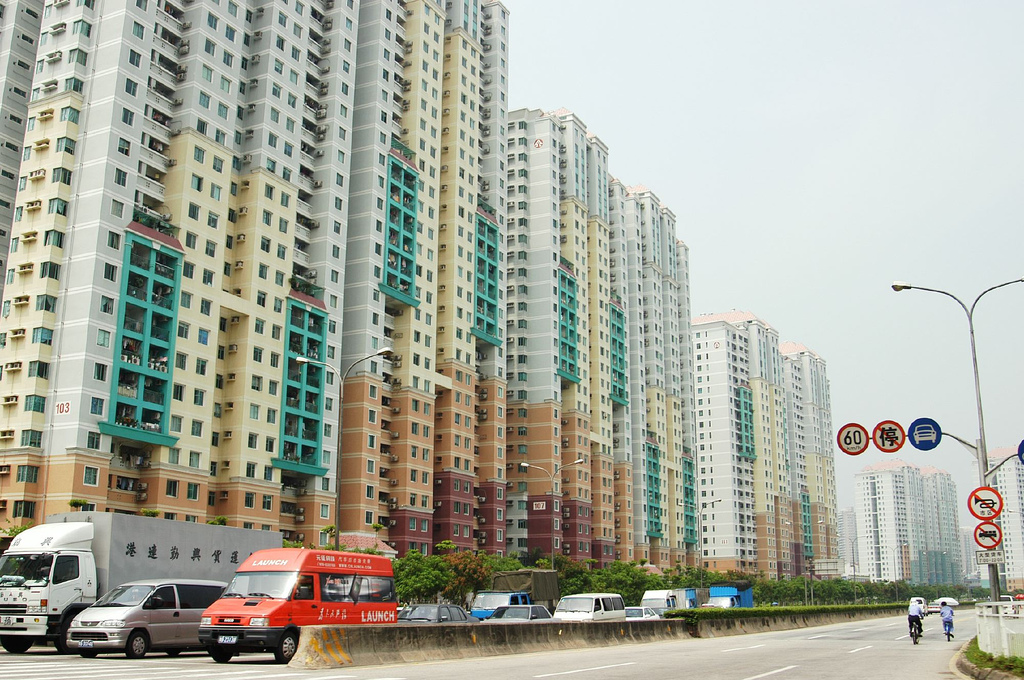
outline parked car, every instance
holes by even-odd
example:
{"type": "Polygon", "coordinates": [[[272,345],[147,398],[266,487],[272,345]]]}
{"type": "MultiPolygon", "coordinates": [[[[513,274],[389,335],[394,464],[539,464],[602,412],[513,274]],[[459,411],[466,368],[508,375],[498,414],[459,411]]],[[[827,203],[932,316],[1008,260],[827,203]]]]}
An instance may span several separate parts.
{"type": "Polygon", "coordinates": [[[398,623],[478,623],[479,619],[471,615],[460,606],[444,604],[417,604],[408,606],[398,613],[398,623]]]}
{"type": "Polygon", "coordinates": [[[201,617],[205,609],[220,597],[227,583],[215,581],[179,579],[152,579],[131,582],[115,587],[89,607],[80,612],[71,623],[67,638],[67,647],[83,657],[91,658],[100,653],[124,652],[129,658],[141,658],[151,651],[163,651],[172,657],[187,649],[202,649],[198,635],[201,617]]]}
{"type": "Polygon", "coordinates": [[[646,620],[661,619],[662,617],[653,609],[649,607],[630,607],[626,606],[625,611],[627,620],[646,620]]]}
{"type": "Polygon", "coordinates": [[[497,607],[492,615],[488,620],[494,620],[505,623],[514,622],[545,621],[553,620],[551,613],[542,605],[508,605],[497,607]]]}

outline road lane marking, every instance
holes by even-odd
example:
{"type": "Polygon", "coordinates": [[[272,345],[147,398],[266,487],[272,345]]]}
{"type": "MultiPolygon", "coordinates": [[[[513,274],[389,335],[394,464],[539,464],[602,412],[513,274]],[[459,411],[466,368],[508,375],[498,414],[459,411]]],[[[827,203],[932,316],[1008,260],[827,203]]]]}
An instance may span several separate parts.
{"type": "Polygon", "coordinates": [[[849,651],[848,653],[854,653],[868,649],[873,648],[871,647],[873,646],[869,645],[864,647],[854,649],[849,651]]]}
{"type": "Polygon", "coordinates": [[[813,636],[812,636],[806,639],[811,640],[827,637],[829,635],[827,634],[821,634],[813,636]]]}
{"type": "Polygon", "coordinates": [[[723,650],[723,652],[728,652],[745,650],[752,649],[760,648],[765,646],[764,644],[760,644],[749,647],[738,648],[734,648],[723,650]]]}
{"type": "Polygon", "coordinates": [[[884,627],[891,627],[899,625],[903,625],[902,622],[897,622],[895,623],[888,624],[884,627]]]}
{"type": "Polygon", "coordinates": [[[635,662],[628,662],[630,663],[625,663],[602,666],[598,667],[584,668],[568,671],[532,676],[535,678],[544,678],[592,671],[626,666],[635,665],[635,662]]]}
{"type": "Polygon", "coordinates": [[[854,629],[852,632],[858,632],[867,630],[871,630],[871,628],[867,627],[863,628],[854,629]]]}
{"type": "Polygon", "coordinates": [[[742,680],[756,680],[799,667],[796,665],[792,665],[785,667],[770,671],[758,675],[746,677],[742,680]]]}

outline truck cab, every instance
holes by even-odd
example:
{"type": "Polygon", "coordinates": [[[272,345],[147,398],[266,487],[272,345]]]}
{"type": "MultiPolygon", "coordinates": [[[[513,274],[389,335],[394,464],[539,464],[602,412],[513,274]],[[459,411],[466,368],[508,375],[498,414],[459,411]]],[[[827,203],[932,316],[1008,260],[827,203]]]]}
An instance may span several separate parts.
{"type": "Polygon", "coordinates": [[[95,561],[91,549],[94,533],[94,526],[85,522],[35,526],[12,539],[10,548],[0,559],[0,645],[10,653],[24,653],[38,640],[52,640],[60,652],[67,653],[66,633],[74,616],[94,601],[97,594],[97,577],[95,561]]]}
{"type": "Polygon", "coordinates": [[[471,615],[483,620],[490,618],[498,607],[503,606],[533,604],[529,594],[523,591],[515,592],[489,591],[481,591],[475,596],[471,608],[471,615]]]}

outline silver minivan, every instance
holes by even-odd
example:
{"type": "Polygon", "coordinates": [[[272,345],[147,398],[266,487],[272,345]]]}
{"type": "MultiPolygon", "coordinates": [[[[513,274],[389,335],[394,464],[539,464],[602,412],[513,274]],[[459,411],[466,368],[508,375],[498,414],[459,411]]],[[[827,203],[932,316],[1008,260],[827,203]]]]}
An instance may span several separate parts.
{"type": "Polygon", "coordinates": [[[141,658],[152,650],[161,650],[173,657],[185,649],[202,649],[198,636],[201,615],[206,608],[220,597],[227,584],[217,581],[181,579],[151,579],[129,582],[112,589],[74,618],[68,632],[67,645],[70,650],[78,652],[82,657],[91,658],[100,653],[123,652],[130,658],[141,658]]]}

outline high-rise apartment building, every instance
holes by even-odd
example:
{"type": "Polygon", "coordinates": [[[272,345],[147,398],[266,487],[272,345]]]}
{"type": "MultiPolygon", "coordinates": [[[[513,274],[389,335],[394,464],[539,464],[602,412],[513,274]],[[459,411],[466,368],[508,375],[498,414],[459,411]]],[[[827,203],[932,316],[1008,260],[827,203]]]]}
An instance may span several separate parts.
{"type": "Polygon", "coordinates": [[[853,576],[855,564],[859,566],[859,560],[857,552],[857,529],[856,514],[853,506],[839,509],[837,522],[838,544],[838,553],[842,563],[841,573],[845,576],[853,576]]]}
{"type": "Polygon", "coordinates": [[[932,584],[961,582],[963,575],[955,483],[949,473],[932,467],[920,467],[897,459],[870,465],[855,475],[855,510],[857,518],[857,549],[860,561],[857,572],[879,581],[903,580],[932,584]]]}
{"type": "Polygon", "coordinates": [[[342,529],[383,533],[401,550],[427,547],[446,537],[463,547],[504,548],[500,528],[488,540],[478,524],[504,521],[503,445],[486,415],[488,399],[497,422],[503,401],[502,242],[508,15],[500,3],[470,3],[449,14],[439,3],[417,0],[324,0],[295,4],[134,0],[98,12],[94,3],[57,1],[4,13],[4,34],[20,36],[9,55],[32,65],[29,73],[8,69],[4,106],[5,133],[19,151],[11,225],[11,255],[0,334],[3,398],[0,433],[4,469],[17,471],[4,493],[8,518],[35,522],[77,498],[98,509],[127,512],[156,507],[167,517],[195,521],[220,514],[242,527],[273,528],[308,542],[333,521],[340,469],[342,529]],[[337,437],[343,396],[344,438],[337,437]]]}
{"type": "Polygon", "coordinates": [[[701,520],[701,555],[708,569],[761,572],[772,578],[814,574],[814,559],[835,559],[838,555],[835,472],[832,446],[830,393],[825,361],[800,343],[780,342],[777,330],[747,311],[699,316],[692,321],[693,336],[697,474],[697,506],[701,520]]]}
{"type": "Polygon", "coordinates": [[[778,334],[774,328],[746,311],[700,316],[693,320],[698,482],[698,503],[701,507],[703,561],[710,569],[762,572],[772,579],[792,572],[791,548],[795,531],[791,498],[791,470],[787,444],[786,401],[778,334]]]}
{"type": "Polygon", "coordinates": [[[609,176],[607,148],[572,111],[522,110],[510,112],[508,146],[508,449],[518,532],[511,537],[519,549],[548,551],[549,546],[574,559],[592,556],[601,563],[643,558],[664,566],[684,561],[693,538],[686,512],[690,441],[687,327],[689,299],[686,247],[676,238],[674,215],[647,188],[627,188],[609,176]]]}
{"type": "Polygon", "coordinates": [[[814,574],[814,559],[835,559],[838,555],[835,472],[831,415],[830,391],[825,362],[818,354],[798,342],[782,342],[778,348],[783,359],[787,412],[788,446],[791,469],[791,490],[793,531],[792,574],[814,574]]]}
{"type": "Polygon", "coordinates": [[[231,525],[281,530],[294,540],[324,543],[333,529],[386,539],[400,555],[450,540],[461,550],[565,555],[574,559],[647,559],[664,567],[690,560],[696,543],[688,259],[671,210],[648,188],[624,186],[609,175],[609,150],[572,112],[507,111],[509,15],[500,2],[408,0],[314,0],[303,3],[126,0],[112,5],[57,0],[30,7],[14,4],[1,16],[5,72],[0,218],[10,238],[0,331],[0,518],[26,524],[65,509],[74,498],[97,510],[136,513],[146,508],[185,522],[224,516],[231,525]]]}

